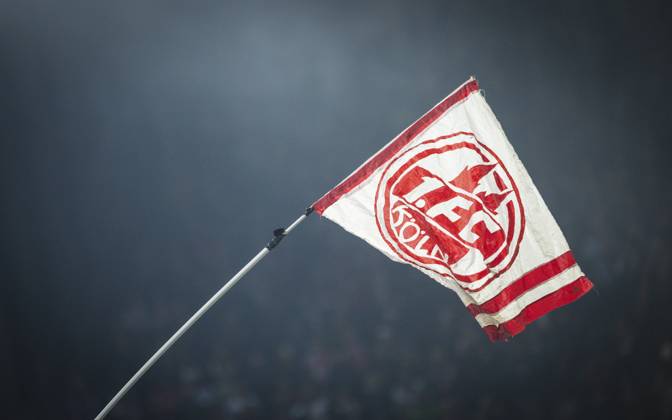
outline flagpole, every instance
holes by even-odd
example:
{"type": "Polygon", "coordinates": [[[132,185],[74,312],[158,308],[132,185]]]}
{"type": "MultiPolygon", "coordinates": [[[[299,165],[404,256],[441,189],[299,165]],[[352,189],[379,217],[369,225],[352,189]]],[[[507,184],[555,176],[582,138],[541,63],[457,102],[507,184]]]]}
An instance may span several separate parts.
{"type": "Polygon", "coordinates": [[[237,273],[195,313],[153,354],[116,394],[100,412],[95,418],[95,420],[102,420],[133,386],[180,337],[188,330],[220,299],[246,274],[274,248],[279,244],[282,239],[286,236],[308,216],[314,210],[310,207],[286,229],[282,228],[277,229],[273,231],[274,236],[272,240],[258,253],[237,273]]]}

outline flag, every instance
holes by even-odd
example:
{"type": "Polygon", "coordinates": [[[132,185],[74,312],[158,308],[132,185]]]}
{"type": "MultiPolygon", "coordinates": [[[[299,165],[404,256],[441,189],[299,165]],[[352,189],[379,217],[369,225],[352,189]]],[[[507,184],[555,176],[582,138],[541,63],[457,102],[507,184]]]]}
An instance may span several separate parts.
{"type": "Polygon", "coordinates": [[[454,291],[492,341],[505,340],[521,332],[527,325],[550,311],[574,301],[591,289],[592,285],[577,264],[561,231],[480,91],[477,81],[471,78],[396,137],[339,184],[312,205],[314,210],[370,244],[394,261],[410,264],[438,282],[454,291]]]}

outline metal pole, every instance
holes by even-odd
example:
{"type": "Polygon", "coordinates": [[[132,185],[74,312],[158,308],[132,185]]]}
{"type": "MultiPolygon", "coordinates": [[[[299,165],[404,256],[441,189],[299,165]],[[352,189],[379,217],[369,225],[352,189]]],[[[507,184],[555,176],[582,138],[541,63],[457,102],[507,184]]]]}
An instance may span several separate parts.
{"type": "Polygon", "coordinates": [[[225,294],[247,273],[276,246],[288,234],[312,212],[312,208],[308,208],[305,213],[298,218],[286,229],[279,228],[274,231],[274,238],[216,293],[195,313],[151,356],[117,393],[108,403],[95,418],[95,420],[102,420],[133,386],[177,340],[188,330],[225,294]]]}

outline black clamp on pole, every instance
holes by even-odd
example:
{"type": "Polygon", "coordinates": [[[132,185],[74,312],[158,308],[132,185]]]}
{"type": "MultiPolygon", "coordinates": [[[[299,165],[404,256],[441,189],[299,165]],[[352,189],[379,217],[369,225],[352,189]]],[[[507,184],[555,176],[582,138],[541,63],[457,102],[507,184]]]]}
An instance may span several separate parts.
{"type": "MultiPolygon", "coordinates": [[[[273,231],[273,239],[265,246],[269,251],[275,248],[289,232],[285,228],[278,228],[273,231]]],[[[293,224],[288,227],[289,231],[290,231],[299,223],[306,217],[310,215],[314,210],[312,207],[308,207],[304,212],[304,215],[297,219],[293,224]]]]}
{"type": "Polygon", "coordinates": [[[273,238],[266,246],[266,247],[269,251],[276,247],[286,235],[285,228],[278,228],[273,231],[273,238]]]}

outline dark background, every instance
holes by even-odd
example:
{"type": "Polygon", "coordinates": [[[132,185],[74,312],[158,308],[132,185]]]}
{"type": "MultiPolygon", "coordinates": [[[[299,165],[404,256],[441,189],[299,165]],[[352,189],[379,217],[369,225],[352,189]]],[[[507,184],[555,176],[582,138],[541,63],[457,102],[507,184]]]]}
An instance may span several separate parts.
{"type": "Polygon", "coordinates": [[[0,1],[0,213],[0,417],[10,419],[91,419],[150,354],[269,239],[272,229],[287,224],[386,142],[474,73],[491,105],[567,237],[580,264],[597,286],[585,298],[542,319],[510,342],[491,344],[454,294],[408,266],[396,264],[327,220],[311,217],[210,312],[144,377],[111,414],[110,419],[479,419],[672,418],[672,352],[670,178],[672,11],[668,2],[519,2],[230,3],[211,1],[25,1],[0,1]]]}

